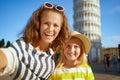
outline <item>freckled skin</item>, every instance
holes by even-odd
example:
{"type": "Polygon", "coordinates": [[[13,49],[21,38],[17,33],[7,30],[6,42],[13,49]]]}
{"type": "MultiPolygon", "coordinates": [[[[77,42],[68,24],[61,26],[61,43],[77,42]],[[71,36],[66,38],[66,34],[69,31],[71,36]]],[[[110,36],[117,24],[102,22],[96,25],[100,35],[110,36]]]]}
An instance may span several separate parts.
{"type": "Polygon", "coordinates": [[[43,16],[42,16],[40,28],[41,40],[40,42],[45,44],[49,44],[50,43],[56,38],[60,31],[62,24],[62,19],[63,21],[61,14],[51,11],[49,11],[45,12],[47,11],[43,12],[43,16]]]}
{"type": "Polygon", "coordinates": [[[66,45],[64,49],[64,54],[66,57],[68,62],[69,61],[76,61],[80,54],[81,53],[80,42],[77,38],[73,38],[69,40],[66,45]]]}

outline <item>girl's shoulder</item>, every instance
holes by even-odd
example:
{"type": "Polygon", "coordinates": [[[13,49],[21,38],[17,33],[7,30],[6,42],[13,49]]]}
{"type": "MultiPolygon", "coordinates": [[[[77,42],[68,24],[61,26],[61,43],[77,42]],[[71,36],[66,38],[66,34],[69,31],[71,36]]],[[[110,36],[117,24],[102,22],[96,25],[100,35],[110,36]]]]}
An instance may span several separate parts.
{"type": "Polygon", "coordinates": [[[90,65],[88,64],[83,64],[78,66],[79,67],[86,68],[90,68],[90,65]]]}

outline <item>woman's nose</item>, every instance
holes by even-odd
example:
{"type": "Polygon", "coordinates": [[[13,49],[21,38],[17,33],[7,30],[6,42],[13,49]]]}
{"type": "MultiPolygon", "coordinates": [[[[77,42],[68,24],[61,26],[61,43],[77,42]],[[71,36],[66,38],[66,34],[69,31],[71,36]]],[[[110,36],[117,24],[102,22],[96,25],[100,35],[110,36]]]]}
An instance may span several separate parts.
{"type": "Polygon", "coordinates": [[[54,28],[54,26],[52,25],[51,26],[50,24],[49,29],[51,32],[54,28]]]}

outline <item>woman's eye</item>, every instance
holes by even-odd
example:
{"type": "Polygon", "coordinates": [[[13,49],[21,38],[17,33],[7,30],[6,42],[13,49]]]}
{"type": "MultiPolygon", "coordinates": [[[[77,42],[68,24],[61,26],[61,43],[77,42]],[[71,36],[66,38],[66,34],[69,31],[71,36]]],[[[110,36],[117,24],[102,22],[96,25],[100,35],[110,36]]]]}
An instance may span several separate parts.
{"type": "Polygon", "coordinates": [[[54,26],[55,27],[59,27],[56,23],[54,26]]]}
{"type": "Polygon", "coordinates": [[[48,22],[43,23],[47,25],[48,25],[48,22]]]}

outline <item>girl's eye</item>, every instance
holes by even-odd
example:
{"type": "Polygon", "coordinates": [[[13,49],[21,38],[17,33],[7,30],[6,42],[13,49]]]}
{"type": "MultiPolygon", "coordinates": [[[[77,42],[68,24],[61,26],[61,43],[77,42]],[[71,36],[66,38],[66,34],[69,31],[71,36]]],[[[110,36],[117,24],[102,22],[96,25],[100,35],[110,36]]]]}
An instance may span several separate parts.
{"type": "Polygon", "coordinates": [[[66,48],[70,48],[70,45],[66,45],[66,48]]]}
{"type": "Polygon", "coordinates": [[[76,45],[75,47],[74,45],[74,48],[78,48],[80,47],[76,45]]]}

